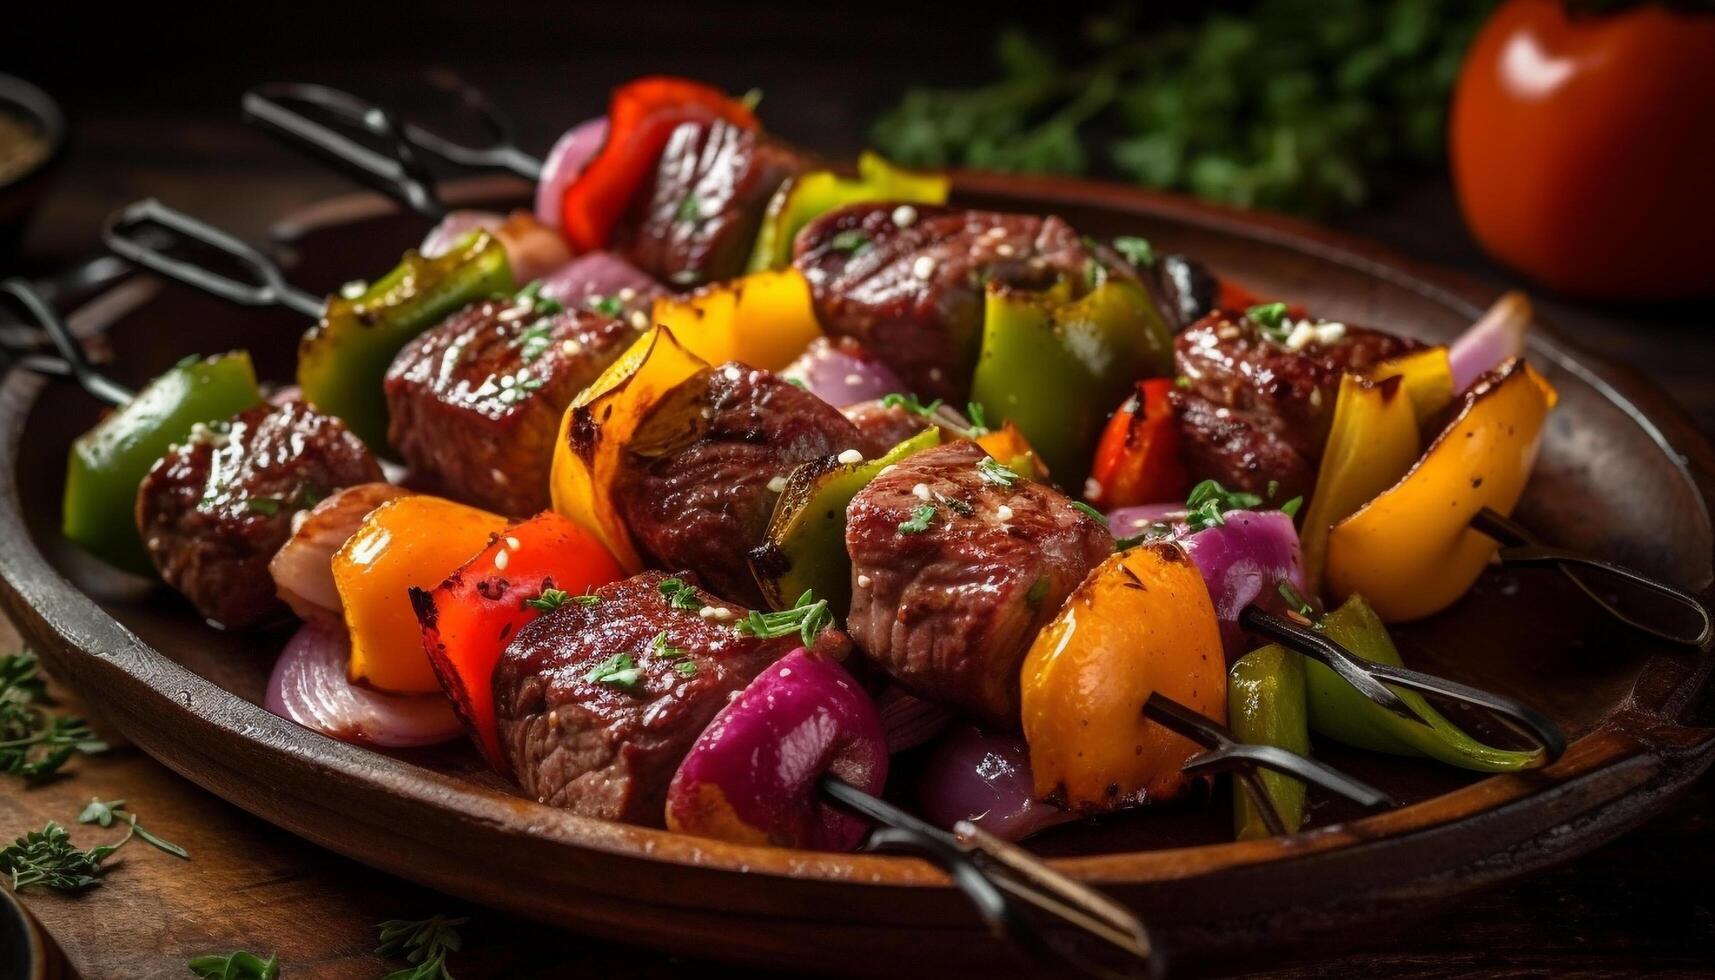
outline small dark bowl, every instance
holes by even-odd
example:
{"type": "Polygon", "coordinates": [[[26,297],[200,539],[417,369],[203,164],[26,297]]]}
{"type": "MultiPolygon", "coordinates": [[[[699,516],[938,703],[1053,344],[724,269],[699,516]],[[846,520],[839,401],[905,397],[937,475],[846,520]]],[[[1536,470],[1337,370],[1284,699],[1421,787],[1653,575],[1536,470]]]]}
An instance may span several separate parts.
{"type": "Polygon", "coordinates": [[[37,86],[14,76],[0,74],[0,112],[17,116],[35,125],[47,143],[47,152],[29,168],[0,184],[0,263],[9,264],[15,257],[29,219],[47,187],[49,177],[62,155],[67,133],[65,116],[56,102],[37,86]]]}

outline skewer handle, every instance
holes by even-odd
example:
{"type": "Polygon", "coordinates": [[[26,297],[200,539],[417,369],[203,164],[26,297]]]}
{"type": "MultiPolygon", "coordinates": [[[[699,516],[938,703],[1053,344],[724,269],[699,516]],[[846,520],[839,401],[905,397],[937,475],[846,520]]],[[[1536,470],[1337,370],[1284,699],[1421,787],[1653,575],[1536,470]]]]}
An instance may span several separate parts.
{"type": "Polygon", "coordinates": [[[472,169],[506,171],[535,182],[540,180],[544,162],[517,146],[515,131],[510,119],[493,104],[481,90],[450,73],[440,73],[430,78],[433,86],[454,96],[464,110],[477,116],[494,138],[488,146],[474,147],[455,142],[407,121],[403,128],[405,138],[415,147],[452,164],[472,169]]]}
{"type": "Polygon", "coordinates": [[[435,193],[435,179],[418,157],[394,111],[326,86],[301,83],[269,83],[247,91],[241,101],[244,118],[285,138],[289,143],[335,165],[367,185],[388,194],[416,212],[436,221],[445,216],[448,210],[435,193]],[[325,116],[382,140],[389,150],[385,153],[366,146],[297,107],[310,107],[325,116]]]}
{"type": "Polygon", "coordinates": [[[134,393],[100,372],[91,364],[81,343],[49,303],[25,280],[13,277],[0,284],[0,289],[13,296],[47,334],[59,353],[59,359],[33,353],[8,350],[8,354],[15,355],[18,366],[52,376],[70,377],[93,396],[117,407],[130,401],[134,393]]]}
{"type": "Polygon", "coordinates": [[[106,245],[115,253],[154,272],[244,307],[283,307],[313,318],[321,316],[323,301],[289,284],[277,263],[239,239],[152,199],[137,202],[110,216],[102,234],[106,245]],[[255,282],[245,283],[169,254],[171,243],[178,239],[191,241],[228,255],[253,273],[255,282]],[[148,229],[164,230],[176,237],[164,243],[148,238],[148,229]]]}
{"type": "Polygon", "coordinates": [[[1483,508],[1471,521],[1472,528],[1502,544],[1497,554],[1501,562],[1520,564],[1554,564],[1576,586],[1609,615],[1635,629],[1669,642],[1705,650],[1715,638],[1715,613],[1696,596],[1631,568],[1568,549],[1544,545],[1525,528],[1490,508],[1483,508]],[[1594,572],[1610,580],[1647,592],[1667,601],[1690,614],[1685,624],[1690,629],[1665,628],[1627,613],[1597,591],[1583,576],[1582,572],[1594,572]]]}

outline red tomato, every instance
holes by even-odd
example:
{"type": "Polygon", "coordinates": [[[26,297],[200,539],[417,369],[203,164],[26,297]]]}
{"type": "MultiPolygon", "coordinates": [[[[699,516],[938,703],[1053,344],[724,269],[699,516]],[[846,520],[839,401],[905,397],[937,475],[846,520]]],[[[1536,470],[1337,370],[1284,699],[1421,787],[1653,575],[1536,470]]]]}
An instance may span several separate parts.
{"type": "Polygon", "coordinates": [[[1137,382],[1133,392],[1109,420],[1097,447],[1091,475],[1095,483],[1089,502],[1104,510],[1184,498],[1188,480],[1181,458],[1179,429],[1168,397],[1174,383],[1171,379],[1159,378],[1137,382]]]}
{"type": "Polygon", "coordinates": [[[1598,298],[1673,298],[1715,293],[1715,260],[1709,237],[1715,225],[1715,13],[1675,10],[1654,2],[1603,13],[1572,13],[1559,0],[1509,0],[1498,9],[1474,42],[1466,58],[1454,97],[1450,133],[1451,165],[1461,208],[1470,231],[1495,257],[1560,290],[1598,298]]]}
{"type": "Polygon", "coordinates": [[[604,246],[614,224],[650,175],[672,132],[684,123],[723,121],[747,129],[757,128],[758,122],[749,108],[714,88],[697,82],[665,76],[639,78],[615,90],[608,112],[608,134],[600,151],[568,187],[562,200],[562,230],[575,250],[588,251],[604,246]]]}
{"type": "Polygon", "coordinates": [[[411,602],[423,631],[423,641],[434,671],[473,740],[496,770],[507,775],[511,770],[499,740],[492,693],[492,673],[508,643],[521,627],[543,613],[556,594],[543,595],[554,589],[573,597],[592,587],[622,578],[624,571],[598,540],[566,518],[547,511],[496,536],[486,548],[431,591],[411,588],[411,602]]]}

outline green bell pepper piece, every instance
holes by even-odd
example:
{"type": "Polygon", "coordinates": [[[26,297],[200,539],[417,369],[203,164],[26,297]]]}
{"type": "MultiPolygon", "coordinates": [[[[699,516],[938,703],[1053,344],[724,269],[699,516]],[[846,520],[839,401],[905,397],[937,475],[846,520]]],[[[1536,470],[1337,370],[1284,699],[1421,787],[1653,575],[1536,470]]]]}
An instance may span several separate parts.
{"type": "Polygon", "coordinates": [[[846,178],[829,171],[816,171],[788,181],[772,196],[750,258],[748,271],[752,273],[790,266],[793,246],[798,232],[818,216],[851,204],[882,201],[939,205],[946,202],[950,182],[945,176],[920,173],[895,167],[877,154],[866,151],[859,156],[857,179],[846,178]]]}
{"type": "Polygon", "coordinates": [[[447,253],[429,260],[410,250],[396,268],[355,297],[331,296],[319,323],[305,334],[299,349],[298,381],[307,402],[340,419],[373,449],[387,451],[388,415],[382,387],[383,378],[395,355],[412,339],[460,307],[492,295],[517,291],[502,243],[487,232],[479,229],[459,240],[447,253]]]}
{"type": "Polygon", "coordinates": [[[763,557],[753,560],[753,570],[766,599],[776,609],[790,608],[796,598],[809,589],[828,601],[830,610],[843,621],[850,605],[851,563],[845,546],[846,510],[852,499],[887,466],[940,443],[940,428],[932,426],[900,443],[879,458],[852,464],[839,464],[831,458],[801,465],[788,476],[787,484],[777,502],[764,541],[763,557]]]}
{"type": "Polygon", "coordinates": [[[1145,288],[1135,280],[1108,277],[1082,298],[1066,301],[1064,288],[1038,293],[1014,290],[991,282],[986,293],[980,355],[973,378],[972,395],[992,421],[1011,420],[1045,461],[1054,480],[1065,488],[1081,488],[1090,466],[1093,451],[1107,417],[1139,378],[1166,374],[1172,369],[1172,335],[1145,288]]]}
{"type": "MultiPolygon", "coordinates": [[[[1234,737],[1242,743],[1277,746],[1304,756],[1310,752],[1304,659],[1300,654],[1271,643],[1240,658],[1230,669],[1228,691],[1229,725],[1234,737]]],[[[1304,782],[1266,769],[1257,775],[1289,834],[1298,830],[1304,821],[1306,789],[1304,782]]],[[[1270,836],[1266,825],[1244,789],[1234,786],[1235,834],[1240,841],[1270,836]]]]}
{"type": "MultiPolygon", "coordinates": [[[[1396,687],[1391,688],[1422,723],[1407,720],[1365,698],[1326,666],[1312,660],[1305,664],[1311,729],[1319,734],[1356,747],[1398,755],[1427,757],[1464,769],[1487,772],[1517,771],[1537,765],[1544,759],[1540,750],[1516,750],[1495,748],[1478,741],[1433,708],[1421,694],[1396,687]]],[[[1361,659],[1401,667],[1402,661],[1382,621],[1361,597],[1355,595],[1323,618],[1318,628],[1361,659]]]]}
{"type": "Polygon", "coordinates": [[[152,381],[127,402],[74,442],[69,456],[62,510],[63,536],[112,565],[141,574],[153,574],[154,568],[144,547],[135,522],[136,501],[141,480],[173,444],[185,441],[195,425],[220,422],[262,401],[250,356],[242,350],[205,358],[187,358],[152,381]]]}

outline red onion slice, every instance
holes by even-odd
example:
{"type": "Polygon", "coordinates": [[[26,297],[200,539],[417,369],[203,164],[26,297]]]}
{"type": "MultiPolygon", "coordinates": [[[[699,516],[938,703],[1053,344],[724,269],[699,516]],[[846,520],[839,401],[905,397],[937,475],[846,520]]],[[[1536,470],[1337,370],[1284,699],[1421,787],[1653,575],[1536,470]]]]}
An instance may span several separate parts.
{"type": "Polygon", "coordinates": [[[1527,335],[1533,315],[1528,298],[1522,292],[1512,291],[1501,296],[1482,317],[1453,342],[1449,349],[1449,358],[1455,392],[1463,392],[1478,378],[1499,366],[1510,358],[1522,356],[1525,351],[1527,335]]]}
{"type": "Polygon", "coordinates": [[[1183,502],[1145,504],[1119,508],[1107,513],[1110,530],[1115,537],[1123,539],[1145,533],[1153,526],[1164,525],[1171,528],[1180,525],[1187,515],[1183,502]]]}
{"type": "Polygon", "coordinates": [[[594,300],[611,298],[619,300],[622,309],[648,311],[655,297],[666,292],[653,278],[612,253],[601,251],[592,251],[579,256],[542,278],[541,295],[573,308],[585,307],[594,300]]]}
{"type": "Polygon", "coordinates": [[[800,356],[779,373],[782,377],[801,384],[809,391],[838,409],[906,390],[898,375],[854,341],[818,337],[811,342],[800,356]]]}
{"type": "Polygon", "coordinates": [[[605,116],[588,120],[567,131],[554,145],[545,159],[537,187],[534,210],[539,221],[551,228],[559,230],[561,222],[561,206],[565,189],[583,170],[605,142],[608,128],[607,120],[605,116]]]}
{"type": "Polygon", "coordinates": [[[461,738],[463,730],[450,702],[441,694],[407,696],[386,694],[351,683],[346,676],[350,650],[349,637],[344,627],[307,622],[290,638],[275,665],[266,690],[264,706],[274,713],[327,736],[354,743],[397,748],[430,745],[461,738]]]}
{"type": "Polygon", "coordinates": [[[921,775],[918,797],[924,816],[939,827],[947,828],[964,819],[1006,840],[1017,841],[1055,825],[1077,819],[1075,815],[1035,799],[1028,747],[1022,736],[989,734],[967,724],[950,731],[936,746],[921,775]]]}
{"type": "Polygon", "coordinates": [[[1223,515],[1225,523],[1177,538],[1203,576],[1219,620],[1224,648],[1230,663],[1254,647],[1237,621],[1240,611],[1254,603],[1276,610],[1286,605],[1277,588],[1282,581],[1289,582],[1301,596],[1307,592],[1300,543],[1292,518],[1280,511],[1230,511],[1223,515]]]}
{"type": "Polygon", "coordinates": [[[494,232],[507,218],[502,214],[490,211],[459,209],[450,212],[429,231],[419,246],[418,251],[426,258],[436,258],[446,253],[460,240],[473,231],[480,229],[494,232]]]}

